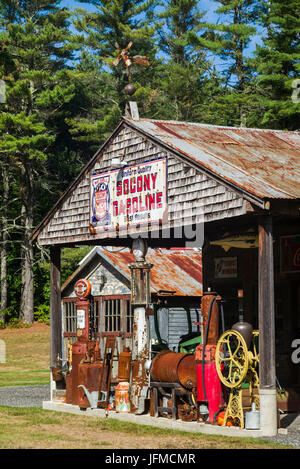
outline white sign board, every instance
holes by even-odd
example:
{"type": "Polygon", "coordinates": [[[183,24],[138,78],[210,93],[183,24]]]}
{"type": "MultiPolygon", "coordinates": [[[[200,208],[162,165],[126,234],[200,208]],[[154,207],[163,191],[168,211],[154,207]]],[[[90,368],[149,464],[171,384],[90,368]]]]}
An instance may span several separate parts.
{"type": "Polygon", "coordinates": [[[104,230],[129,228],[133,226],[163,221],[167,213],[167,161],[165,157],[159,159],[97,174],[92,174],[90,181],[90,224],[92,232],[99,232],[104,230]]]}
{"type": "Polygon", "coordinates": [[[84,329],[85,327],[85,310],[77,310],[77,329],[84,329]]]}

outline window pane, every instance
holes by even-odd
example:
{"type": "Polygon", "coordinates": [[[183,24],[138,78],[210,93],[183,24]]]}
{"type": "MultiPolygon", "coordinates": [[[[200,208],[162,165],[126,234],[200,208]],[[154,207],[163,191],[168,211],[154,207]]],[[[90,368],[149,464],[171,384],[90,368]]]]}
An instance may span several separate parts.
{"type": "Polygon", "coordinates": [[[107,332],[120,332],[121,330],[121,300],[119,299],[111,299],[107,300],[104,300],[105,330],[107,332]]]}

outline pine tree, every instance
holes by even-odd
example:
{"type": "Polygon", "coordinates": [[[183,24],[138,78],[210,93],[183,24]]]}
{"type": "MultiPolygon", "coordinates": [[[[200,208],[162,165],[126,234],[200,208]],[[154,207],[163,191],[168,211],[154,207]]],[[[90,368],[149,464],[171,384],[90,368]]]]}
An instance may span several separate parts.
{"type": "Polygon", "coordinates": [[[261,114],[260,125],[265,127],[292,130],[300,129],[300,105],[295,88],[300,75],[300,0],[294,0],[285,1],[280,0],[262,1],[260,11],[260,21],[266,33],[263,45],[257,48],[254,62],[257,72],[257,81],[260,93],[259,97],[261,104],[261,114]],[[296,95],[296,99],[292,98],[296,95]]]}
{"type": "Polygon", "coordinates": [[[257,15],[257,2],[252,0],[217,0],[219,6],[216,11],[220,16],[220,20],[217,24],[205,23],[207,30],[206,35],[198,37],[193,32],[191,35],[194,39],[196,43],[210,51],[219,59],[223,62],[223,83],[227,90],[226,97],[222,101],[223,113],[226,112],[230,117],[232,125],[239,125],[246,126],[248,113],[252,106],[252,71],[249,67],[248,58],[246,54],[247,47],[256,32],[255,22],[257,15]]]}
{"type": "Polygon", "coordinates": [[[215,101],[213,97],[218,95],[219,82],[216,74],[207,58],[206,52],[197,42],[198,38],[205,34],[205,30],[202,30],[203,19],[205,12],[200,10],[198,0],[171,0],[165,3],[165,9],[158,17],[164,21],[163,27],[159,29],[159,46],[165,57],[165,62],[161,72],[158,76],[159,80],[157,87],[161,89],[165,105],[160,107],[160,118],[171,118],[176,120],[209,122],[214,121],[213,112],[215,101]]]}
{"type": "Polygon", "coordinates": [[[189,40],[189,32],[199,28],[205,14],[205,12],[199,10],[199,2],[196,0],[170,0],[165,3],[163,12],[158,16],[164,20],[164,26],[159,31],[160,41],[159,45],[161,50],[176,63],[184,65],[188,63],[199,59],[199,54],[193,45],[189,40]]]}
{"type": "Polygon", "coordinates": [[[78,32],[77,41],[83,48],[79,63],[76,69],[80,77],[80,82],[84,84],[83,103],[78,110],[78,115],[67,122],[73,129],[73,135],[79,140],[90,144],[95,149],[105,140],[119,121],[124,112],[128,96],[123,92],[130,78],[137,90],[133,98],[141,104],[141,112],[145,111],[155,92],[151,87],[156,66],[155,49],[155,32],[157,27],[154,23],[153,9],[156,3],[154,0],[106,0],[102,1],[94,0],[89,2],[81,0],[81,4],[88,3],[94,6],[94,12],[88,12],[83,9],[77,10],[76,17],[74,24],[78,32]],[[128,69],[122,59],[116,67],[113,63],[120,52],[117,45],[123,50],[132,42],[129,52],[130,56],[138,55],[148,57],[150,64],[149,68],[135,63],[128,69]],[[129,69],[132,74],[129,78],[129,69]]]}
{"type": "Polygon", "coordinates": [[[6,103],[2,105],[2,111],[0,115],[0,154],[4,155],[18,170],[21,205],[21,224],[22,234],[21,245],[22,287],[20,307],[20,319],[29,323],[33,321],[33,271],[34,253],[30,239],[34,223],[35,192],[37,183],[47,160],[49,148],[56,138],[47,127],[47,120],[58,109],[73,97],[73,86],[68,84],[66,74],[63,68],[66,60],[71,58],[70,45],[66,42],[70,34],[68,27],[69,11],[59,8],[59,1],[34,0],[34,2],[22,0],[18,1],[2,0],[0,7],[0,39],[2,46],[2,58],[0,67],[1,77],[7,83],[6,103]]]}

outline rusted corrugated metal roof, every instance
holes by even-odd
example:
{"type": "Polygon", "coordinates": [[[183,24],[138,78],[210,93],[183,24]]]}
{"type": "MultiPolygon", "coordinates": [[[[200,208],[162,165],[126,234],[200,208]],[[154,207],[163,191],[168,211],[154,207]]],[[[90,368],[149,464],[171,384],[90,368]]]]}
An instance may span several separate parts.
{"type": "Polygon", "coordinates": [[[296,199],[300,198],[300,133],[287,131],[225,127],[201,124],[172,121],[165,121],[142,119],[135,121],[125,116],[124,120],[137,129],[161,143],[189,158],[213,174],[229,182],[234,186],[248,193],[263,199],[270,198],[296,199]]]}
{"type": "MultiPolygon", "coordinates": [[[[154,265],[151,271],[151,292],[158,294],[173,294],[176,296],[200,296],[203,294],[202,281],[202,255],[200,251],[191,249],[182,250],[178,249],[171,250],[161,249],[149,249],[146,257],[146,261],[154,265]]],[[[74,280],[79,276],[81,271],[97,255],[112,266],[128,280],[130,280],[130,270],[128,265],[136,261],[129,248],[125,248],[121,251],[104,249],[100,247],[95,247],[81,262],[78,268],[69,278],[62,287],[62,291],[74,280]]]]}
{"type": "MultiPolygon", "coordinates": [[[[146,257],[146,261],[154,265],[151,271],[151,290],[153,293],[166,292],[173,292],[177,296],[197,296],[202,295],[202,257],[201,252],[194,250],[177,250],[149,249],[146,257]]],[[[113,264],[117,270],[119,270],[128,277],[130,276],[129,264],[135,262],[133,254],[128,250],[119,252],[106,250],[104,251],[100,248],[98,253],[113,264]]]]}

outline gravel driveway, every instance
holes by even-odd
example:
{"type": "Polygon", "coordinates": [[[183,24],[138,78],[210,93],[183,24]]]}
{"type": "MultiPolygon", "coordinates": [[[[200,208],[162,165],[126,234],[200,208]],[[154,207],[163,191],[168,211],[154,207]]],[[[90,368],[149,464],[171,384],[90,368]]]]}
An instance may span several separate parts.
{"type": "Polygon", "coordinates": [[[50,385],[41,385],[39,386],[29,386],[7,387],[0,387],[0,406],[25,407],[42,407],[42,402],[50,400],[50,385]]]}
{"type": "MultiPolygon", "coordinates": [[[[4,387],[0,388],[0,406],[27,407],[42,407],[42,402],[50,400],[50,385],[43,385],[41,386],[30,386],[8,387],[4,387]]],[[[276,437],[264,438],[265,440],[293,446],[296,448],[300,449],[300,414],[286,414],[281,416],[281,427],[280,432],[276,437]],[[280,433],[287,431],[287,434],[280,433]]]]}
{"type": "Polygon", "coordinates": [[[289,413],[281,415],[281,427],[277,436],[270,438],[265,438],[266,440],[271,441],[277,442],[283,444],[291,445],[299,449],[300,449],[300,413],[289,413]],[[288,432],[285,434],[280,433],[286,431],[288,432]]]}

